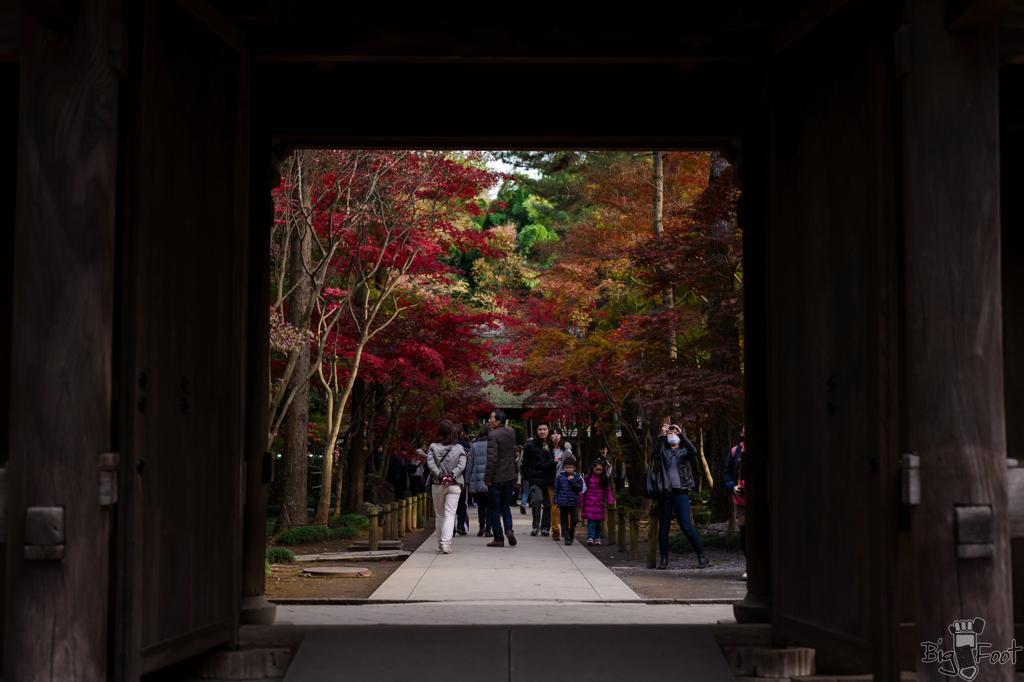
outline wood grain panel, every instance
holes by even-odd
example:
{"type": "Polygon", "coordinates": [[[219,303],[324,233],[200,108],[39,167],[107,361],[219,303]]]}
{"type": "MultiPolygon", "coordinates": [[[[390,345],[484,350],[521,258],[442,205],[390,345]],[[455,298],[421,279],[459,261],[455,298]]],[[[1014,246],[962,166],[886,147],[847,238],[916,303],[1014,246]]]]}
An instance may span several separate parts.
{"type": "Polygon", "coordinates": [[[104,0],[82,0],[75,31],[43,30],[34,20],[25,19],[20,69],[18,170],[12,292],[11,391],[8,479],[9,498],[4,677],[10,680],[100,680],[106,678],[108,512],[98,505],[97,477],[100,454],[109,450],[118,82],[107,61],[110,9],[104,0]],[[61,561],[25,561],[25,508],[31,506],[63,507],[65,514],[65,558],[61,561]]]}
{"type": "Polygon", "coordinates": [[[891,34],[877,4],[857,1],[839,8],[775,57],[772,82],[773,182],[769,253],[769,329],[773,635],[815,646],[835,671],[874,672],[883,680],[896,676],[894,608],[887,602],[895,585],[896,523],[893,501],[898,447],[895,404],[897,347],[895,278],[896,232],[891,54],[891,34]]]}
{"type": "MultiPolygon", "coordinates": [[[[17,160],[19,65],[13,62],[0,62],[0,204],[3,214],[0,220],[0,293],[0,352],[0,443],[9,443],[10,413],[11,398],[10,389],[10,357],[13,325],[11,292],[12,287],[15,231],[15,215],[17,179],[17,160]]],[[[4,611],[4,592],[6,565],[0,561],[0,612],[4,611]]],[[[0,619],[0,670],[3,670],[3,621],[0,619]]],[[[6,466],[9,453],[6,449],[0,455],[0,466],[6,466]]],[[[6,556],[6,542],[0,542],[0,556],[6,556]]],[[[6,537],[6,522],[2,531],[6,537]]]]}
{"type": "Polygon", "coordinates": [[[132,329],[133,381],[127,386],[133,423],[131,461],[145,462],[142,472],[132,471],[137,497],[132,507],[137,535],[134,561],[136,632],[140,671],[148,671],[234,638],[241,590],[241,497],[245,418],[245,246],[247,115],[244,59],[181,5],[154,1],[147,3],[139,26],[144,35],[140,52],[136,125],[137,149],[130,193],[133,302],[124,322],[132,329]],[[145,373],[145,387],[136,379],[145,373]]]}
{"type": "MultiPolygon", "coordinates": [[[[945,30],[944,3],[939,0],[907,0],[904,18],[913,25],[913,70],[903,81],[903,164],[906,338],[907,446],[920,456],[922,501],[914,512],[913,533],[917,586],[915,625],[921,641],[945,636],[953,619],[982,617],[986,620],[984,636],[996,648],[1006,648],[1013,637],[1009,538],[1007,524],[1006,460],[1000,259],[998,75],[998,37],[996,28],[955,32],[945,30]],[[990,505],[993,513],[995,558],[958,560],[955,549],[954,505],[990,505]]],[[[1012,679],[1011,666],[990,666],[983,672],[990,680],[1012,679]]],[[[918,665],[918,680],[941,680],[937,666],[918,665]]]]}

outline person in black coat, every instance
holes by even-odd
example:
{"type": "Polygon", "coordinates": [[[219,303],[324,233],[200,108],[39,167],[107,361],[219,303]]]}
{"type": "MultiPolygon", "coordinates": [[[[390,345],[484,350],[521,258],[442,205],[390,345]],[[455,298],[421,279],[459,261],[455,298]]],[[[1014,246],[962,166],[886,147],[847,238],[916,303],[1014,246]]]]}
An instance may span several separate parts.
{"type": "MultiPolygon", "coordinates": [[[[457,520],[455,532],[459,535],[466,535],[469,527],[468,520],[468,497],[467,486],[463,486],[460,496],[457,509],[457,520]]],[[[471,445],[465,438],[465,432],[461,424],[454,424],[458,437],[458,443],[467,453],[471,450],[471,445]]]]}
{"type": "Polygon", "coordinates": [[[527,441],[524,450],[520,469],[525,472],[531,486],[531,505],[533,512],[533,524],[531,535],[535,536],[539,533],[543,536],[549,536],[551,525],[551,497],[549,489],[553,488],[556,464],[552,453],[546,444],[549,428],[547,422],[540,422],[536,428],[535,436],[527,441]]]}
{"type": "Polygon", "coordinates": [[[697,449],[683,433],[681,428],[675,425],[664,425],[651,454],[652,462],[659,462],[668,474],[671,485],[670,495],[656,499],[659,518],[659,547],[661,559],[658,569],[667,569],[669,549],[668,545],[670,525],[673,511],[680,526],[698,556],[698,568],[707,568],[708,561],[700,539],[690,522],[690,507],[688,490],[695,486],[690,462],[697,456],[697,449]]]}

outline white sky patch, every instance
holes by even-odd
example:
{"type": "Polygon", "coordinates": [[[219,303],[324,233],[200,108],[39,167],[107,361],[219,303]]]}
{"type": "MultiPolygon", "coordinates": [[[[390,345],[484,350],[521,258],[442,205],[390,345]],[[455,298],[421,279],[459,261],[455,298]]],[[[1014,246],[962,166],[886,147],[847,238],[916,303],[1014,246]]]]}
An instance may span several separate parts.
{"type": "MultiPolygon", "coordinates": [[[[495,171],[512,174],[517,172],[528,176],[535,179],[540,178],[541,173],[535,169],[523,170],[517,170],[512,166],[498,159],[491,157],[488,162],[488,167],[495,171]]],[[[487,192],[489,199],[493,200],[496,196],[499,186],[496,186],[487,192]]]]}

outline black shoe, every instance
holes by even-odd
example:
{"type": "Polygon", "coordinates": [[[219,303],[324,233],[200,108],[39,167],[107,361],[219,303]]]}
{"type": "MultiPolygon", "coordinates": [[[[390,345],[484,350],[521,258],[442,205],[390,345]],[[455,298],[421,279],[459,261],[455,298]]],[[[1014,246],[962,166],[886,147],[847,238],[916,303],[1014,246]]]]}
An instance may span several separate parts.
{"type": "Polygon", "coordinates": [[[700,551],[702,552],[698,552],[698,569],[705,569],[708,565],[708,561],[705,551],[700,551]]]}
{"type": "Polygon", "coordinates": [[[517,542],[514,532],[510,531],[506,531],[506,538],[510,546],[516,546],[517,542]]]}
{"type": "Polygon", "coordinates": [[[668,566],[668,556],[662,556],[659,565],[657,566],[658,570],[666,570],[668,566]]]}
{"type": "Polygon", "coordinates": [[[525,506],[520,506],[521,515],[522,514],[526,515],[526,510],[525,506]]]}
{"type": "Polygon", "coordinates": [[[456,531],[458,535],[464,536],[467,535],[467,531],[460,529],[456,531]]]}
{"type": "Polygon", "coordinates": [[[483,537],[485,533],[485,529],[482,527],[481,527],[477,535],[479,537],[483,537]]]}
{"type": "Polygon", "coordinates": [[[541,535],[545,537],[549,536],[549,531],[547,530],[542,530],[541,533],[541,535]]]}
{"type": "Polygon", "coordinates": [[[537,536],[539,531],[538,529],[534,528],[533,530],[532,528],[530,535],[533,536],[537,536]]]}
{"type": "Polygon", "coordinates": [[[484,537],[493,537],[493,536],[492,532],[489,529],[484,532],[484,537]]]}

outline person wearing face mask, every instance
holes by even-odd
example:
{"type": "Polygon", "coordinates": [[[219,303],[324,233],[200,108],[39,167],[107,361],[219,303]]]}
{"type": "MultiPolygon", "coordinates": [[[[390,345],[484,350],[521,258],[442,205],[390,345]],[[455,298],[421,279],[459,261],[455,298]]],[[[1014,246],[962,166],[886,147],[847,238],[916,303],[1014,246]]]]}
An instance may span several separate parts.
{"type": "Polygon", "coordinates": [[[540,422],[536,428],[535,436],[528,440],[524,448],[522,463],[532,488],[531,505],[533,509],[533,522],[531,536],[549,536],[552,523],[557,530],[557,516],[552,516],[552,501],[549,488],[553,488],[556,464],[547,442],[549,426],[546,422],[540,422]]]}
{"type": "Polygon", "coordinates": [[[669,476],[671,484],[671,494],[657,499],[657,508],[659,519],[659,547],[661,559],[657,569],[664,570],[668,568],[669,540],[669,533],[673,510],[680,527],[698,556],[698,568],[707,568],[708,561],[700,539],[690,522],[690,507],[688,490],[695,486],[690,462],[697,456],[697,449],[682,432],[681,428],[675,425],[663,425],[660,435],[651,454],[652,460],[659,460],[669,476]]]}

